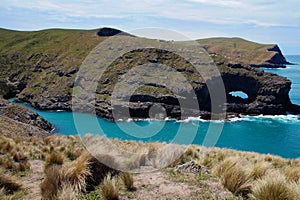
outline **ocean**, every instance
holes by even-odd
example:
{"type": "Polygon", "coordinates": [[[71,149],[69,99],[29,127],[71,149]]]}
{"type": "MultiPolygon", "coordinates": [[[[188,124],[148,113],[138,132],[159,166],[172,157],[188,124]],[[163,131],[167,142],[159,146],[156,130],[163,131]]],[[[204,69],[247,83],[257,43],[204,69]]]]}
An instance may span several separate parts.
{"type": "MultiPolygon", "coordinates": [[[[247,151],[278,155],[287,158],[295,158],[300,157],[300,123],[299,116],[294,115],[280,116],[242,116],[242,118],[235,118],[228,122],[218,121],[206,121],[195,118],[191,118],[181,121],[172,120],[160,121],[147,120],[141,121],[134,121],[110,122],[98,117],[81,113],[40,111],[30,107],[50,122],[55,125],[56,129],[52,132],[65,135],[76,134],[82,136],[87,133],[105,135],[110,138],[118,138],[124,140],[134,140],[148,142],[152,142],[156,141],[163,142],[185,144],[194,144],[235,149],[243,151],[247,151]]],[[[300,56],[286,56],[287,60],[296,65],[290,65],[284,69],[263,69],[264,71],[271,72],[287,77],[292,81],[290,96],[292,103],[300,105],[300,56]]]]}

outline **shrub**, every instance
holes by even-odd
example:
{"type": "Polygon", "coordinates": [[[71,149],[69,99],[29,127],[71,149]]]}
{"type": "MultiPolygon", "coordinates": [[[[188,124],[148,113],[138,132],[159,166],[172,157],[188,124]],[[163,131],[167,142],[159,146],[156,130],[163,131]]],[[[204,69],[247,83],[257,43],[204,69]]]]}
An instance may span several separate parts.
{"type": "Polygon", "coordinates": [[[276,173],[277,174],[272,174],[268,176],[263,179],[258,180],[254,185],[253,189],[252,190],[252,195],[253,199],[260,200],[298,200],[293,191],[283,175],[276,173]]]}
{"type": "Polygon", "coordinates": [[[103,181],[100,185],[100,195],[102,199],[111,200],[118,200],[119,198],[119,188],[117,179],[113,178],[109,172],[106,177],[105,177],[103,181]]]}
{"type": "Polygon", "coordinates": [[[126,189],[127,190],[129,191],[133,191],[135,189],[134,186],[134,182],[132,174],[131,174],[127,172],[123,172],[120,176],[121,179],[126,189]]]}

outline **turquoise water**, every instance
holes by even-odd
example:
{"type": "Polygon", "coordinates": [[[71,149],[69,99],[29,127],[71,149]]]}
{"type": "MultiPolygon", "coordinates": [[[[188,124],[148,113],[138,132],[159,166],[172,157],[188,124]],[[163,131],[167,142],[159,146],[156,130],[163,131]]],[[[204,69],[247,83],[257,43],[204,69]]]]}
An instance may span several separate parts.
{"type": "Polygon", "coordinates": [[[286,68],[270,69],[264,69],[264,71],[268,72],[272,72],[282,76],[288,77],[291,80],[292,84],[290,93],[290,97],[293,103],[296,104],[300,105],[300,55],[289,55],[291,56],[286,56],[287,60],[296,65],[290,65],[286,68]]]}
{"type": "MultiPolygon", "coordinates": [[[[86,133],[104,134],[108,137],[116,137],[122,139],[127,139],[143,141],[161,141],[185,144],[191,143],[201,145],[212,146],[223,147],[246,151],[252,151],[262,153],[268,153],[282,156],[288,158],[293,158],[300,157],[300,121],[298,117],[293,115],[285,116],[258,116],[254,117],[246,116],[240,119],[234,119],[230,122],[208,122],[193,118],[183,121],[168,120],[166,121],[141,121],[135,122],[131,121],[121,122],[110,122],[87,114],[66,112],[56,112],[40,111],[33,109],[40,115],[56,126],[55,133],[59,133],[67,135],[80,133],[78,134],[82,135],[86,133]],[[218,130],[222,130],[219,135],[218,130]],[[73,122],[76,118],[76,123],[73,122]]],[[[286,56],[290,62],[297,63],[297,65],[292,65],[285,69],[270,69],[266,70],[288,77],[293,82],[290,96],[293,103],[300,104],[300,56],[286,56]]]]}

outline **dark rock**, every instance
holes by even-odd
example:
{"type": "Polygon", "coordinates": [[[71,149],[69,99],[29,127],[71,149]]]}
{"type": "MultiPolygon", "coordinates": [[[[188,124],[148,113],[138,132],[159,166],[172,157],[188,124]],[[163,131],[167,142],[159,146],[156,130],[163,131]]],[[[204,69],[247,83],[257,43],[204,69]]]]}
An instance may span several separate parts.
{"type": "Polygon", "coordinates": [[[54,128],[52,124],[51,124],[43,118],[41,117],[36,113],[28,108],[21,106],[15,105],[3,99],[0,99],[0,103],[7,105],[4,107],[0,107],[0,113],[5,116],[20,122],[34,126],[39,128],[48,132],[52,131],[54,128]]]}
{"type": "Polygon", "coordinates": [[[126,33],[116,29],[104,27],[105,28],[101,28],[97,33],[98,36],[108,36],[123,35],[130,36],[130,34],[126,33]]]}
{"type": "Polygon", "coordinates": [[[282,65],[289,64],[291,63],[287,62],[280,49],[278,46],[279,45],[274,45],[274,46],[268,49],[268,51],[270,51],[274,52],[274,54],[270,59],[265,61],[265,62],[277,65],[282,65]]]}
{"type": "Polygon", "coordinates": [[[186,163],[181,165],[178,165],[175,167],[174,168],[175,171],[179,171],[182,172],[187,173],[202,174],[207,175],[211,173],[209,169],[206,167],[202,165],[197,164],[193,161],[190,161],[186,163]]]}
{"type": "Polygon", "coordinates": [[[56,73],[57,75],[61,77],[64,76],[64,72],[60,70],[59,69],[56,73]]]}
{"type": "Polygon", "coordinates": [[[235,68],[242,68],[245,67],[241,64],[237,63],[230,63],[229,62],[228,67],[235,68]]]}
{"type": "Polygon", "coordinates": [[[70,77],[74,74],[77,73],[78,69],[76,68],[74,69],[73,69],[68,72],[67,72],[65,76],[70,77]]]}

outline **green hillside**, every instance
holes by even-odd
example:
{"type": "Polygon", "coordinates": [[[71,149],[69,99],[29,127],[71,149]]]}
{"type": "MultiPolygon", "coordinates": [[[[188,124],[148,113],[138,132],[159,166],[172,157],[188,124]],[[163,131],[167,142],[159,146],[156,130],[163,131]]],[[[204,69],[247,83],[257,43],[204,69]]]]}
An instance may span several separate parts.
{"type": "Polygon", "coordinates": [[[209,53],[214,54],[221,55],[224,60],[228,62],[234,63],[238,63],[246,65],[249,64],[261,64],[265,62],[274,56],[274,55],[279,52],[267,50],[273,48],[277,45],[271,44],[261,44],[253,42],[240,38],[209,38],[205,39],[196,40],[207,49],[209,53]]]}

